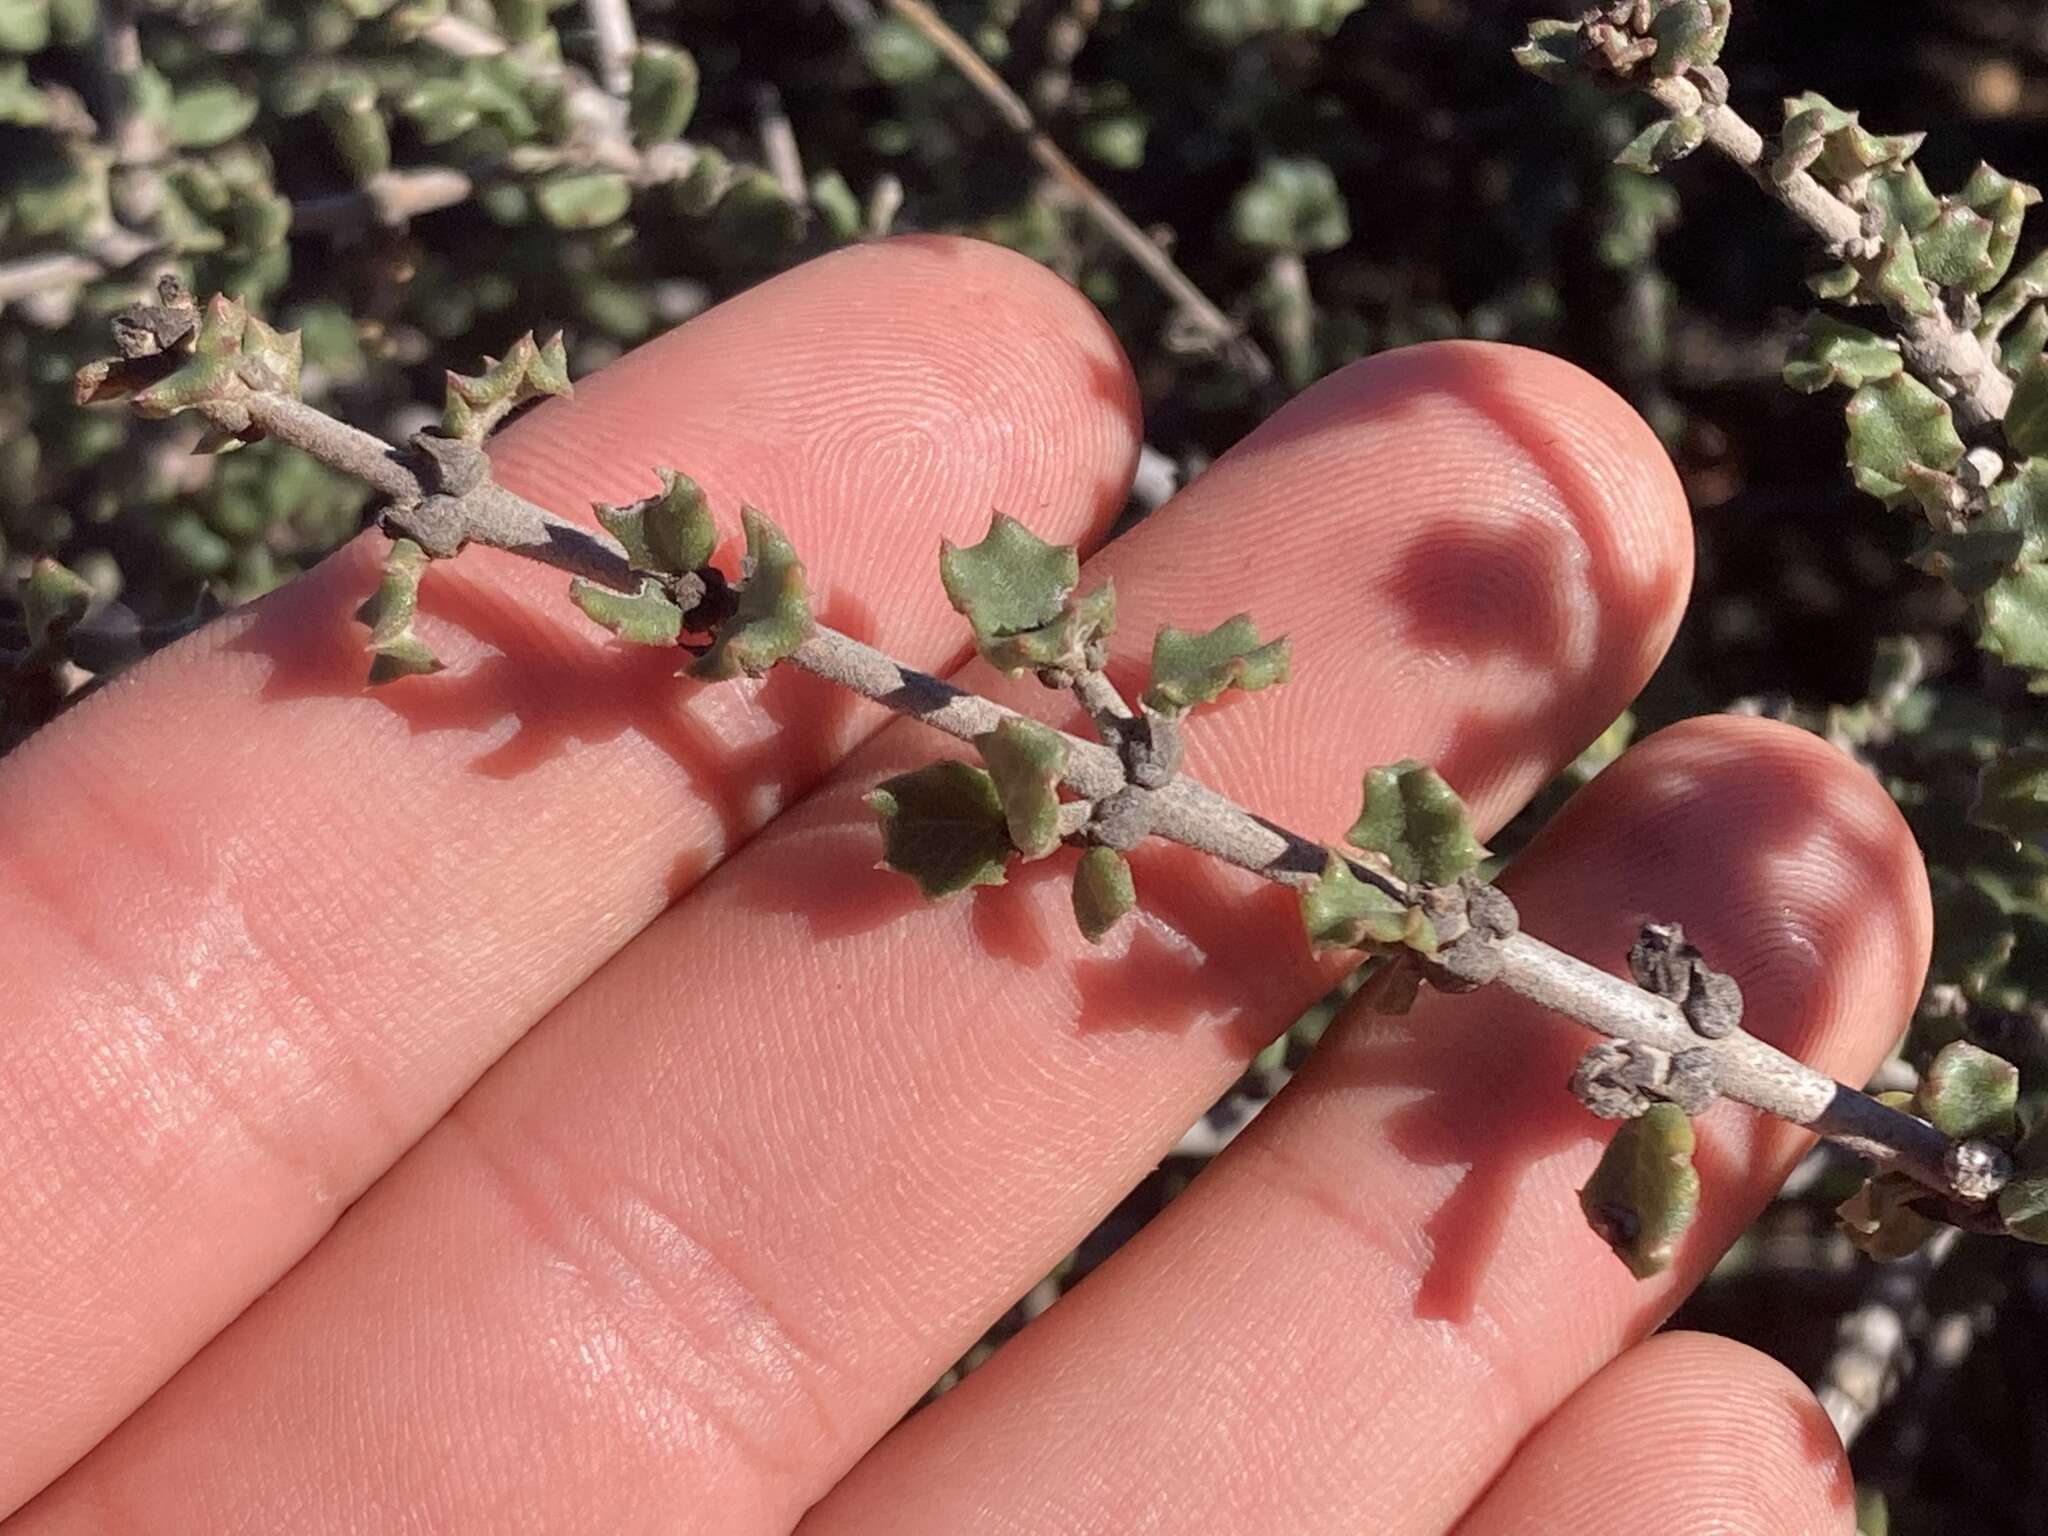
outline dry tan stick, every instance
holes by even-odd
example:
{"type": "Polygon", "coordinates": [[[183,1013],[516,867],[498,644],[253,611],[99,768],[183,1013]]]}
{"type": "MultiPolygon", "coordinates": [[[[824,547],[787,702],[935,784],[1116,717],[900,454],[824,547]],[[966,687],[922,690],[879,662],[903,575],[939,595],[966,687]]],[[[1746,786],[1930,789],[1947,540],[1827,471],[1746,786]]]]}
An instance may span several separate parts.
{"type": "Polygon", "coordinates": [[[1199,289],[1171,258],[1065,155],[1038,123],[1030,107],[974,49],[921,0],[888,0],[889,8],[927,39],[992,107],[1002,123],[1021,139],[1029,155],[1075,197],[1092,221],[1169,295],[1197,332],[1255,384],[1264,384],[1274,375],[1271,362],[1253,340],[1199,289]]]}

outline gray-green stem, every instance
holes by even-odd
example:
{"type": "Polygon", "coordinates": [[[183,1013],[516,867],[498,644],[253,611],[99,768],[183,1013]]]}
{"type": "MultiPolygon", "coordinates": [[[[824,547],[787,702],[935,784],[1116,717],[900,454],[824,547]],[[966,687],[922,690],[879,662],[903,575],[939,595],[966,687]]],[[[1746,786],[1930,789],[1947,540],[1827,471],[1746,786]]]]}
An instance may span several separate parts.
{"type": "MultiPolygon", "coordinates": [[[[1721,1094],[1832,1139],[1887,1170],[1901,1172],[1947,1197],[1959,1193],[1947,1169],[1952,1143],[1930,1125],[1831,1079],[1741,1029],[1715,1040],[1697,1035],[1676,1005],[1524,933],[1500,941],[1501,986],[1604,1035],[1668,1050],[1711,1051],[1721,1094]]],[[[1329,854],[1326,846],[1267,820],[1182,773],[1152,795],[1152,834],[1216,857],[1272,882],[1298,889],[1315,884],[1329,854]]],[[[907,665],[835,629],[819,624],[787,659],[789,663],[967,743],[1020,713],[907,665]]],[[[261,392],[202,409],[216,424],[231,429],[251,423],[401,502],[420,495],[423,487],[398,450],[291,397],[261,392]]],[[[630,591],[635,585],[623,550],[602,533],[575,525],[499,486],[463,498],[468,539],[630,591]]],[[[1100,801],[1126,786],[1125,765],[1113,748],[1068,733],[1065,785],[1083,800],[1100,801]]],[[[1405,884],[1354,860],[1353,874],[1405,902],[1413,898],[1405,884]]]]}

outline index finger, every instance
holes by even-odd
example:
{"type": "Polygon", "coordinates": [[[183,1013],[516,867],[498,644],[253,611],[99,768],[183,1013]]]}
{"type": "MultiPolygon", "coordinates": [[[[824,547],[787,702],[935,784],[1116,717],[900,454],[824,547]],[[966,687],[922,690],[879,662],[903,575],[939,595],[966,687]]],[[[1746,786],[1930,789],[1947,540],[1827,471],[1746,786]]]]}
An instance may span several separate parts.
{"type": "MultiPolygon", "coordinates": [[[[530,1025],[658,912],[878,726],[883,712],[794,675],[751,689],[686,690],[669,681],[674,655],[610,646],[562,602],[562,577],[482,550],[428,576],[424,623],[450,672],[369,695],[351,610],[374,582],[374,539],[135,670],[0,765],[0,993],[11,1001],[10,1050],[0,1064],[0,1122],[15,1130],[0,1179],[0,1504],[10,1510],[81,1453],[307,1249],[350,1202],[530,1025]]],[[[821,577],[821,616],[926,668],[958,659],[957,621],[921,574],[941,533],[966,537],[998,506],[1070,539],[1091,540],[1118,507],[1137,450],[1133,386],[1115,341],[1089,305],[1034,262],[969,241],[915,240],[843,251],[763,285],[624,359],[506,432],[493,453],[501,480],[566,516],[649,492],[657,462],[692,472],[722,510],[739,490],[773,508],[821,577]],[[904,593],[869,609],[851,591],[904,593]]]]}

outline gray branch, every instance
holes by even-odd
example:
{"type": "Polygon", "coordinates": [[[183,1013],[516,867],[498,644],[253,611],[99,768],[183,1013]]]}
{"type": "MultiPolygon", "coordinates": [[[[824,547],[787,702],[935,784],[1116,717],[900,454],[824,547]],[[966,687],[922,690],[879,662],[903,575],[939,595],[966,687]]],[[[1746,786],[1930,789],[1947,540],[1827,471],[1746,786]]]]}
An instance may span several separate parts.
{"type": "MultiPolygon", "coordinates": [[[[1603,1035],[1665,1050],[1710,1052],[1715,1083],[1723,1095],[1832,1139],[1887,1170],[1900,1172],[1949,1198],[1983,1199],[1982,1187],[1960,1188],[1949,1170],[1957,1147],[1930,1125],[1833,1080],[1741,1029],[1712,1040],[1698,1034],[1677,1005],[1524,933],[1499,940],[1500,985],[1603,1035]]],[[[1151,833],[1212,856],[1276,883],[1298,889],[1315,884],[1329,855],[1327,846],[1272,823],[1182,773],[1150,795],[1151,833]]],[[[788,658],[791,664],[967,743],[1020,713],[913,668],[844,633],[819,624],[788,658]]],[[[201,409],[231,431],[253,424],[402,503],[418,499],[426,487],[398,450],[299,401],[276,393],[256,393],[201,409]]],[[[493,483],[461,498],[466,542],[489,545],[628,591],[636,585],[623,550],[607,537],[569,522],[493,483]]],[[[1104,801],[1128,784],[1122,756],[1109,746],[1068,734],[1064,784],[1084,801],[1104,801]]],[[[1370,864],[1352,861],[1353,875],[1408,903],[1418,893],[1370,864]]]]}
{"type": "MultiPolygon", "coordinates": [[[[1673,116],[1699,116],[1705,129],[1705,143],[1744,171],[1762,189],[1820,236],[1830,251],[1846,255],[1858,249],[1865,236],[1860,214],[1802,169],[1781,180],[1773,172],[1762,134],[1729,106],[1708,102],[1691,80],[1677,76],[1649,81],[1644,90],[1673,116]]],[[[2011,400],[2014,385],[1979,338],[1938,306],[1931,316],[1893,312],[1903,353],[1918,373],[1941,389],[1966,429],[2002,420],[2011,400]]]]}

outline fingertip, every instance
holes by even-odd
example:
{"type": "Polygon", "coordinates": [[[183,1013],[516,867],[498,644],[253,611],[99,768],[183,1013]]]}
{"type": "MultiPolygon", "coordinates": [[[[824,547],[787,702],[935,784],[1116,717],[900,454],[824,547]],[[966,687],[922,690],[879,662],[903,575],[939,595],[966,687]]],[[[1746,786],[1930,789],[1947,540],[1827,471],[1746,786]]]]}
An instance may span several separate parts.
{"type": "Polygon", "coordinates": [[[1715,966],[1738,976],[1749,1002],[1744,1026],[1828,1069],[1854,1076],[1892,1042],[1918,998],[1932,946],[1932,916],[1925,863],[1904,818],[1876,778],[1843,751],[1796,727],[1760,718],[1720,715],[1690,719],[1650,735],[1576,797],[1536,845],[1570,844],[1577,865],[1603,869],[1616,916],[1629,922],[1682,920],[1715,966]]]}
{"type": "Polygon", "coordinates": [[[1653,1336],[1608,1364],[1537,1429],[1459,1528],[1459,1536],[1489,1536],[1509,1532],[1567,1530],[1590,1536],[1646,1530],[1727,1532],[1734,1536],[1848,1532],[1854,1525],[1854,1482],[1838,1438],[1813,1394],[1779,1362],[1736,1341],[1700,1333],[1675,1332],[1653,1336]]]}
{"type": "MultiPolygon", "coordinates": [[[[565,515],[585,515],[590,498],[621,500],[650,490],[652,464],[686,469],[719,501],[748,499],[784,519],[815,515],[790,503],[817,488],[776,473],[776,459],[829,459],[842,466],[835,515],[866,514],[888,527],[891,500],[946,494],[976,483],[975,465],[1003,465],[1013,471],[990,489],[1005,510],[1057,537],[1088,538],[1106,529],[1135,467],[1143,431],[1136,380],[1107,322],[1084,296],[1039,263],[1000,246],[952,236],[910,236],[842,248],[768,280],[639,347],[506,429],[491,445],[500,479],[565,515]]],[[[963,497],[962,528],[991,509],[963,497]]]]}

